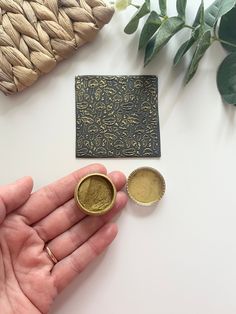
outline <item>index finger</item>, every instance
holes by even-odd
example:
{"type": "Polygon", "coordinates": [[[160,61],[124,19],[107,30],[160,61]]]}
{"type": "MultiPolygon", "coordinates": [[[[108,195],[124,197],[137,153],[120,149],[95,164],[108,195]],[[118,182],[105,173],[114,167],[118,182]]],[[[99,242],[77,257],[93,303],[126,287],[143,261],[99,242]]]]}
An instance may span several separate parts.
{"type": "Polygon", "coordinates": [[[25,203],[30,196],[33,186],[33,182],[31,177],[25,177],[21,179],[20,179],[13,183],[4,186],[0,186],[0,223],[4,220],[5,216],[16,209],[20,206],[25,203]]]}
{"type": "Polygon", "coordinates": [[[58,207],[62,205],[73,197],[75,187],[79,180],[83,177],[91,173],[101,173],[106,174],[106,169],[103,165],[97,164],[93,164],[86,167],[80,169],[72,173],[65,177],[60,179],[55,182],[48,185],[33,193],[27,203],[22,206],[17,212],[25,218],[27,224],[31,225],[31,224],[35,223],[45,217],[58,207]]]}

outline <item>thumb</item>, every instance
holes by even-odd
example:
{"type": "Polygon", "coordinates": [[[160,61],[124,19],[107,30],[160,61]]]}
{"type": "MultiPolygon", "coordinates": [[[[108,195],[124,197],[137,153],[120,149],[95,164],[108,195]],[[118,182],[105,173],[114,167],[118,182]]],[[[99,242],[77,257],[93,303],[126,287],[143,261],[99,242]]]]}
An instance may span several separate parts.
{"type": "Polygon", "coordinates": [[[0,224],[2,223],[6,216],[8,214],[22,205],[27,201],[30,196],[33,186],[33,181],[31,177],[22,177],[24,178],[20,179],[13,183],[8,185],[2,186],[0,186],[0,224]]]}

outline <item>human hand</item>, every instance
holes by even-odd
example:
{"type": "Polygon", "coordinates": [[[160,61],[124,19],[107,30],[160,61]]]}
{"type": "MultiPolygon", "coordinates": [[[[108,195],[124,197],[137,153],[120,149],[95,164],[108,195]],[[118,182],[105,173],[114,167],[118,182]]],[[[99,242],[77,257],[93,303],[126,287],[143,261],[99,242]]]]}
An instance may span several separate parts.
{"type": "Polygon", "coordinates": [[[114,172],[109,174],[118,191],[114,208],[106,215],[98,217],[87,216],[78,209],[73,199],[74,189],[80,178],[90,173],[98,172],[106,174],[106,170],[102,165],[94,164],[79,170],[31,194],[33,183],[31,177],[26,177],[8,186],[0,187],[0,305],[1,313],[8,314],[35,314],[48,312],[55,298],[72,280],[78,274],[112,242],[118,232],[115,224],[108,221],[127,203],[126,193],[120,191],[126,182],[125,176],[119,172],[114,172]],[[45,250],[45,242],[58,261],[55,265],[45,250]]]}

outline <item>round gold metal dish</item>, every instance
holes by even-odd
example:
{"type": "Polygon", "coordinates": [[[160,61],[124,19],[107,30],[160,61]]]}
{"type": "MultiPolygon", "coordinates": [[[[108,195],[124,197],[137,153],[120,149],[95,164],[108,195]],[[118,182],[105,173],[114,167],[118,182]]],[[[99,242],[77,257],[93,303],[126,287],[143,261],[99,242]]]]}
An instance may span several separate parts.
{"type": "Polygon", "coordinates": [[[108,212],[113,206],[115,202],[116,196],[116,189],[113,183],[110,178],[105,175],[98,173],[94,173],[88,175],[81,179],[75,189],[74,196],[76,202],[79,208],[85,213],[89,215],[102,215],[108,212]]]}
{"type": "Polygon", "coordinates": [[[149,167],[142,167],[135,170],[129,175],[127,185],[127,190],[130,197],[135,202],[140,205],[147,206],[153,205],[155,203],[161,200],[165,192],[166,185],[164,178],[160,172],[153,168],[149,167]]]}

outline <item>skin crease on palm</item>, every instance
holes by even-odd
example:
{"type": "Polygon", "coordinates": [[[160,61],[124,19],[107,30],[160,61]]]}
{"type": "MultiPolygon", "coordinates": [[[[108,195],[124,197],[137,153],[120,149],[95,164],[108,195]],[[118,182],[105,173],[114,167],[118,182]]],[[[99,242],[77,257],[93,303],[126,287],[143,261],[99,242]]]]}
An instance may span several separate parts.
{"type": "Polygon", "coordinates": [[[98,217],[85,216],[76,206],[73,197],[74,187],[81,177],[96,172],[107,174],[106,170],[102,165],[94,164],[77,171],[37,191],[32,193],[33,183],[31,177],[26,177],[12,184],[0,187],[0,312],[6,314],[28,314],[48,313],[54,300],[61,291],[98,255],[103,252],[116,236],[117,232],[117,226],[109,221],[126,205],[127,197],[125,193],[121,191],[126,182],[125,176],[120,172],[113,172],[109,174],[118,191],[114,207],[108,214],[98,217]],[[59,262],[54,265],[44,248],[46,243],[59,262]]]}

